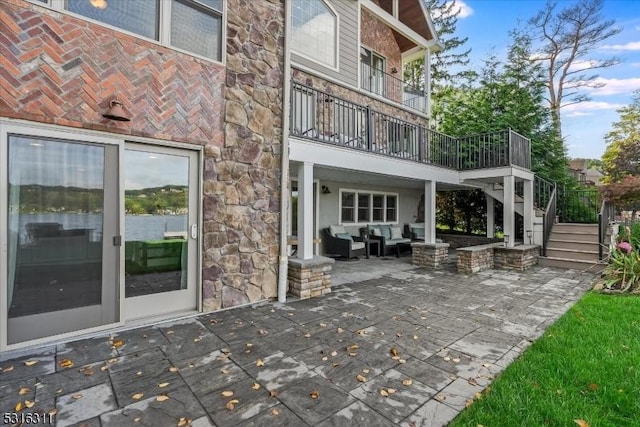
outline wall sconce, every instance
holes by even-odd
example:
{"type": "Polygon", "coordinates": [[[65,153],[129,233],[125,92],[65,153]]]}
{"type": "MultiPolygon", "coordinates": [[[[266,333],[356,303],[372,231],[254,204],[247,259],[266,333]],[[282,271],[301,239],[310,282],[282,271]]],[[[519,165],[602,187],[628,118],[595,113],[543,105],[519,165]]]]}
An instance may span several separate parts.
{"type": "Polygon", "coordinates": [[[391,72],[392,74],[396,74],[398,73],[398,69],[396,67],[392,67],[391,72]]]}
{"type": "Polygon", "coordinates": [[[526,234],[528,238],[529,242],[529,244],[532,244],[532,240],[533,232],[532,230],[526,230],[526,234]]]}
{"type": "Polygon", "coordinates": [[[504,242],[504,246],[505,248],[508,247],[509,243],[509,240],[510,236],[506,234],[505,233],[503,238],[504,242]]]}
{"type": "Polygon", "coordinates": [[[113,98],[109,103],[109,110],[102,116],[106,118],[117,121],[131,121],[124,109],[123,104],[118,98],[113,98]]]}
{"type": "Polygon", "coordinates": [[[329,188],[325,185],[322,185],[321,189],[323,194],[330,194],[331,192],[329,188]]]}

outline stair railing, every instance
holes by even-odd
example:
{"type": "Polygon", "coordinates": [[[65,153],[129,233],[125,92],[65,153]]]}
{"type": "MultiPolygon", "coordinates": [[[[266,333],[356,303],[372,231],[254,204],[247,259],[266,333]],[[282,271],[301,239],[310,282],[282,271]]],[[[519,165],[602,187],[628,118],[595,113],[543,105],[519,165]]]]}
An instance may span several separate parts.
{"type": "Polygon", "coordinates": [[[556,184],[545,180],[536,176],[535,194],[535,198],[537,206],[542,206],[543,203],[546,202],[543,218],[543,236],[542,255],[546,257],[548,242],[556,216],[557,192],[557,188],[556,184]]]}
{"type": "Polygon", "coordinates": [[[605,240],[608,227],[610,222],[614,217],[614,206],[610,203],[603,199],[600,211],[598,215],[599,235],[599,258],[600,260],[604,259],[604,254],[605,240]]]}

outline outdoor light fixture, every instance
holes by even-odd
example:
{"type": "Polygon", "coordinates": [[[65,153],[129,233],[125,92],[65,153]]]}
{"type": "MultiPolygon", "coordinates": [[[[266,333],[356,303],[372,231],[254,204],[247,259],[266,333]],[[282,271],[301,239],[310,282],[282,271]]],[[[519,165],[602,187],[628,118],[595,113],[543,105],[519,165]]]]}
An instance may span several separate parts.
{"type": "Polygon", "coordinates": [[[323,194],[330,194],[331,192],[329,188],[325,185],[322,185],[321,189],[323,194]]]}
{"type": "Polygon", "coordinates": [[[109,102],[109,110],[102,116],[106,118],[117,121],[130,121],[130,119],[125,111],[124,112],[123,103],[117,98],[115,98],[109,102]]]}
{"type": "Polygon", "coordinates": [[[504,246],[505,248],[508,247],[509,242],[509,238],[510,236],[506,234],[505,233],[503,238],[504,240],[504,246]]]}
{"type": "Polygon", "coordinates": [[[106,0],[89,0],[89,2],[93,7],[97,9],[102,10],[107,8],[108,4],[106,0]]]}
{"type": "Polygon", "coordinates": [[[398,73],[398,69],[395,67],[394,66],[391,70],[392,75],[393,74],[397,74],[398,73]]]}
{"type": "Polygon", "coordinates": [[[532,230],[527,230],[526,233],[529,240],[529,244],[532,244],[532,240],[533,232],[532,230]]]}

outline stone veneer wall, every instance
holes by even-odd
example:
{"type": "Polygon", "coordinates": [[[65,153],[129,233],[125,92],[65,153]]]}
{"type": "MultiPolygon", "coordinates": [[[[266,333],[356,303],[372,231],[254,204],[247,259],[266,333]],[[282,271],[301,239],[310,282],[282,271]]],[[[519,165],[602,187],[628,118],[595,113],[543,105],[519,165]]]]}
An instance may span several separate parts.
{"type": "Polygon", "coordinates": [[[420,243],[411,243],[412,251],[412,265],[434,269],[438,269],[448,262],[448,256],[449,244],[443,243],[430,244],[420,243]]]}
{"type": "Polygon", "coordinates": [[[457,272],[463,274],[470,274],[494,268],[494,245],[489,244],[487,245],[481,245],[464,248],[460,248],[456,251],[458,259],[457,260],[457,272]]]}
{"type": "Polygon", "coordinates": [[[356,91],[321,78],[301,70],[292,69],[292,81],[300,83],[309,86],[332,95],[364,106],[368,106],[377,111],[408,122],[426,126],[427,124],[427,119],[419,115],[378,100],[369,96],[365,93],[356,91]]]}
{"type": "Polygon", "coordinates": [[[311,259],[305,260],[294,258],[290,259],[288,265],[288,282],[289,292],[293,295],[302,299],[310,298],[327,294],[331,292],[331,270],[335,260],[331,258],[317,256],[311,259]]]}
{"type": "Polygon", "coordinates": [[[280,165],[282,129],[283,77],[284,6],[279,0],[259,1],[227,0],[227,66],[224,96],[226,101],[225,112],[224,145],[211,147],[205,167],[204,223],[205,243],[203,278],[204,309],[209,310],[252,302],[277,295],[277,270],[279,249],[280,165]]]}
{"type": "Polygon", "coordinates": [[[511,270],[523,271],[532,266],[537,265],[540,251],[540,246],[536,245],[523,245],[512,248],[496,247],[494,250],[494,265],[496,269],[511,270]]]}
{"type": "Polygon", "coordinates": [[[204,146],[202,295],[204,310],[212,310],[276,296],[276,270],[278,253],[283,45],[284,9],[280,0],[253,1],[227,0],[227,50],[226,65],[194,57],[167,47],[22,0],[0,0],[0,116],[60,125],[204,146]],[[118,122],[101,117],[116,94],[132,117],[130,122],[118,122]]]}
{"type": "MultiPolygon", "coordinates": [[[[402,80],[402,59],[401,52],[391,29],[384,23],[380,21],[366,9],[361,9],[361,44],[366,47],[385,58],[386,73],[393,76],[392,71],[394,67],[397,71],[397,78],[402,80]]],[[[393,100],[397,102],[402,102],[402,90],[398,93],[393,93],[398,98],[393,100]]]]}

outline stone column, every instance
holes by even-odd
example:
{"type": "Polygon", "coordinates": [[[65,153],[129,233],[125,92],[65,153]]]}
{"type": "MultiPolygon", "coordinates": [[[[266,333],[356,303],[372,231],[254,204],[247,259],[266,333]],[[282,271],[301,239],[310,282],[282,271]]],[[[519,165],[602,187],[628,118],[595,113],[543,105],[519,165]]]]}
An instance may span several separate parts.
{"type": "Polygon", "coordinates": [[[425,243],[430,244],[436,244],[436,181],[425,181],[425,203],[424,210],[425,232],[425,243]]]}
{"type": "Polygon", "coordinates": [[[300,259],[309,259],[313,258],[313,169],[313,163],[307,162],[302,162],[298,168],[298,227],[297,231],[298,247],[297,257],[300,259]]]}
{"type": "Polygon", "coordinates": [[[494,217],[495,211],[495,202],[493,197],[486,193],[485,192],[486,200],[487,221],[486,236],[488,238],[494,238],[495,232],[495,221],[494,217]]]}
{"type": "Polygon", "coordinates": [[[508,236],[507,247],[513,247],[515,243],[515,180],[513,175],[504,176],[504,189],[503,218],[504,236],[508,236]]]}
{"type": "Polygon", "coordinates": [[[411,244],[412,250],[412,264],[421,267],[432,269],[437,269],[448,263],[448,250],[450,245],[447,243],[433,243],[433,244],[417,242],[411,244]]]}
{"type": "Polygon", "coordinates": [[[524,193],[523,214],[524,244],[533,244],[534,216],[534,207],[533,200],[534,184],[533,180],[524,180],[524,193]],[[532,241],[529,241],[528,232],[530,232],[532,241]]]}

